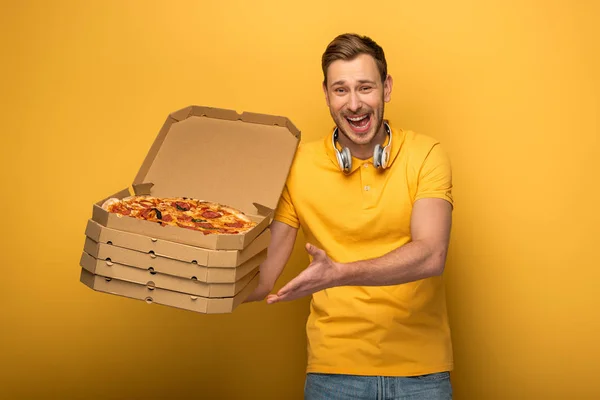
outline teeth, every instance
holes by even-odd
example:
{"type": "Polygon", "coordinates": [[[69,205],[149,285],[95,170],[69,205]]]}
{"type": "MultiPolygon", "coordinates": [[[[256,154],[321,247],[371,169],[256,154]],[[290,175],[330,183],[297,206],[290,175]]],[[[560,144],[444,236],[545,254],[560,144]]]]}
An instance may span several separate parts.
{"type": "Polygon", "coordinates": [[[347,117],[347,119],[351,120],[349,121],[355,122],[359,121],[367,117],[367,115],[364,115],[364,116],[353,118],[347,117]]]}

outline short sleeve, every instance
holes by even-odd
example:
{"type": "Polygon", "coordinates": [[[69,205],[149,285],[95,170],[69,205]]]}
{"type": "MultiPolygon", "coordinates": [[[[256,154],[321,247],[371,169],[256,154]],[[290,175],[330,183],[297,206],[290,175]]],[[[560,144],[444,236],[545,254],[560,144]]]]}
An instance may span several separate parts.
{"type": "Polygon", "coordinates": [[[439,143],[433,146],[427,155],[420,170],[418,177],[417,194],[416,192],[415,201],[424,198],[439,198],[447,201],[454,207],[454,201],[452,193],[452,171],[450,159],[439,143]]]}
{"type": "Polygon", "coordinates": [[[274,220],[284,223],[295,228],[299,228],[299,220],[288,189],[288,185],[286,184],[283,190],[276,209],[275,211],[274,220]]]}

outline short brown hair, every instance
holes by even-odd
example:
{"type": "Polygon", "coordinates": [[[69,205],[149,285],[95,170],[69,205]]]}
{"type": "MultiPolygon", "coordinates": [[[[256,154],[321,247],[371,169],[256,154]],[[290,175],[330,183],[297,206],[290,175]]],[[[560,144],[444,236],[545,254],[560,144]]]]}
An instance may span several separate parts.
{"type": "Polygon", "coordinates": [[[382,82],[384,82],[387,76],[387,65],[383,49],[373,40],[369,37],[351,33],[348,33],[337,36],[334,40],[330,42],[322,56],[322,67],[324,78],[324,84],[327,85],[327,70],[331,63],[338,60],[350,61],[362,54],[367,54],[373,57],[380,73],[382,82]]]}

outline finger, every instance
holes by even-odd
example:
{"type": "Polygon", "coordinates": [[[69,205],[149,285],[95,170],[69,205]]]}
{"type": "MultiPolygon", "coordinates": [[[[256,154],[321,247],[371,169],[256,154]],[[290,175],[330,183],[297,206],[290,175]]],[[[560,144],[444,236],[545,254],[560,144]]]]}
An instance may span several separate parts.
{"type": "Polygon", "coordinates": [[[295,296],[295,292],[290,292],[286,294],[281,296],[274,294],[268,296],[266,300],[267,304],[274,304],[274,303],[286,301],[295,299],[298,296],[295,296]]]}
{"type": "Polygon", "coordinates": [[[299,274],[282,287],[276,294],[280,296],[299,290],[306,286],[307,283],[310,282],[311,271],[309,269],[305,269],[299,274]]]}
{"type": "Polygon", "coordinates": [[[282,296],[279,296],[275,295],[271,298],[267,300],[267,304],[271,304],[279,302],[283,302],[292,301],[306,296],[312,294],[312,291],[308,290],[299,290],[295,291],[289,292],[282,296]]]}
{"type": "Polygon", "coordinates": [[[273,294],[266,297],[268,298],[266,300],[267,304],[273,304],[281,300],[282,299],[278,296],[273,294]]]}
{"type": "Polygon", "coordinates": [[[316,259],[319,259],[327,257],[326,256],[325,252],[317,247],[309,243],[307,243],[305,247],[306,247],[306,251],[316,259]]]}
{"type": "Polygon", "coordinates": [[[299,287],[301,283],[300,279],[300,275],[290,281],[279,290],[276,295],[278,296],[282,296],[297,289],[298,285],[299,287]]]}

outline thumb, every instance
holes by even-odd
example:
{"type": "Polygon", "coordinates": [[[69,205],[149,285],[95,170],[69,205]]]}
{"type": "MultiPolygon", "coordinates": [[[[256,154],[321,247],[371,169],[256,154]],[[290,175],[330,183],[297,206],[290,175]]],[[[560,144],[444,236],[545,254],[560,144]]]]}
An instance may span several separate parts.
{"type": "Polygon", "coordinates": [[[321,258],[325,257],[325,252],[317,247],[311,244],[312,243],[307,243],[305,247],[306,247],[306,251],[314,258],[321,258]]]}

